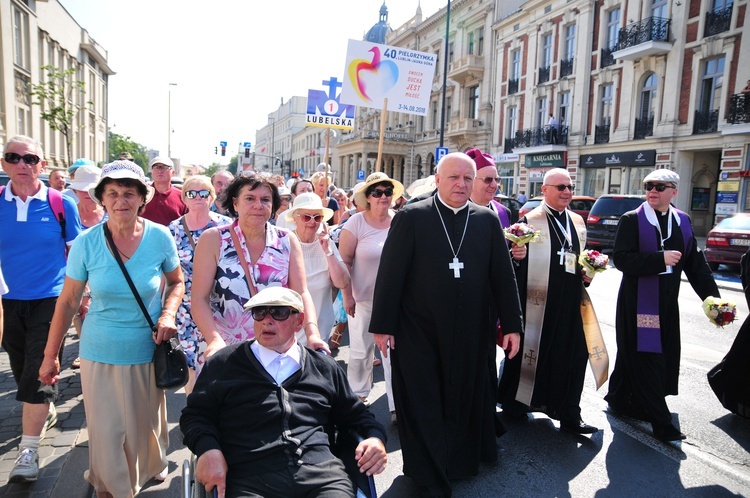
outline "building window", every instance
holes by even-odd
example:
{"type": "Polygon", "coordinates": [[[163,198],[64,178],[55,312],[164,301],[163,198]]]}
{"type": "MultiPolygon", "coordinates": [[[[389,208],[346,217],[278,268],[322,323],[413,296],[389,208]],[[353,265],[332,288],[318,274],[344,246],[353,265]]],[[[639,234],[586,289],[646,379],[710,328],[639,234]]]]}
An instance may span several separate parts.
{"type": "Polygon", "coordinates": [[[513,149],[514,143],[514,138],[516,135],[518,124],[518,114],[517,107],[513,106],[508,108],[507,117],[507,126],[506,137],[504,141],[504,153],[511,153],[513,149]]]}
{"type": "Polygon", "coordinates": [[[658,79],[655,73],[650,73],[644,80],[641,90],[639,114],[635,121],[634,139],[640,139],[653,135],[654,114],[654,110],[658,79]]]}
{"type": "Polygon", "coordinates": [[[577,25],[573,24],[566,27],[565,31],[564,60],[572,60],[575,55],[575,46],[576,26],[577,25]]]}
{"type": "Polygon", "coordinates": [[[552,58],[552,35],[553,34],[549,33],[542,36],[542,66],[548,68],[551,66],[552,58]]]}
{"type": "Polygon", "coordinates": [[[436,60],[435,67],[435,76],[439,75],[441,67],[440,62],[440,50],[438,49],[436,50],[435,51],[436,60]]]}
{"type": "Polygon", "coordinates": [[[28,21],[28,14],[17,7],[13,6],[13,51],[14,49],[13,59],[14,63],[19,67],[28,71],[30,69],[29,54],[28,21]]]}
{"type": "Polygon", "coordinates": [[[454,58],[454,42],[450,42],[449,44],[448,53],[448,62],[449,64],[453,62],[454,58]]]}
{"type": "Polygon", "coordinates": [[[570,92],[559,93],[558,100],[559,100],[558,115],[558,119],[560,127],[567,127],[570,115],[570,92]]]}
{"type": "Polygon", "coordinates": [[[652,17],[660,18],[665,19],[668,17],[667,12],[668,7],[667,0],[653,0],[651,6],[651,13],[652,17]]]}
{"type": "Polygon", "coordinates": [[[482,26],[478,31],[478,32],[477,55],[481,56],[483,55],[484,33],[484,29],[482,26]]]}
{"type": "Polygon", "coordinates": [[[732,14],[734,0],[713,0],[711,9],[706,15],[705,31],[704,36],[712,36],[721,33],[730,29],[732,14]]]}
{"type": "Polygon", "coordinates": [[[599,124],[595,128],[594,144],[609,143],[611,115],[613,96],[613,84],[607,84],[600,87],[599,124]]]}
{"type": "Polygon", "coordinates": [[[469,89],[469,102],[468,117],[471,119],[478,119],[479,92],[479,86],[474,86],[469,89]]]}
{"type": "Polygon", "coordinates": [[[446,100],[445,119],[446,124],[450,121],[452,114],[452,97],[447,97],[446,100]]]}
{"type": "Polygon", "coordinates": [[[475,44],[475,34],[473,31],[468,34],[468,52],[469,56],[474,54],[475,44]]]}
{"type": "Polygon", "coordinates": [[[521,67],[521,53],[520,49],[512,51],[511,58],[511,79],[516,80],[520,79],[521,67]]]}
{"type": "Polygon", "coordinates": [[[548,121],[548,101],[546,97],[542,97],[537,100],[537,118],[536,122],[538,127],[542,127],[546,125],[548,121]]]}
{"type": "Polygon", "coordinates": [[[722,92],[725,57],[719,57],[705,61],[703,71],[701,86],[699,106],[696,112],[694,124],[694,133],[712,133],[717,131],[718,123],[719,111],[721,104],[721,96],[722,92]]]}
{"type": "Polygon", "coordinates": [[[607,35],[605,45],[606,48],[615,49],[619,40],[620,18],[621,8],[615,8],[608,12],[607,17],[607,35]]]}
{"type": "Polygon", "coordinates": [[[440,126],[438,120],[438,105],[436,100],[432,102],[432,119],[433,129],[435,130],[439,129],[440,126]]]}

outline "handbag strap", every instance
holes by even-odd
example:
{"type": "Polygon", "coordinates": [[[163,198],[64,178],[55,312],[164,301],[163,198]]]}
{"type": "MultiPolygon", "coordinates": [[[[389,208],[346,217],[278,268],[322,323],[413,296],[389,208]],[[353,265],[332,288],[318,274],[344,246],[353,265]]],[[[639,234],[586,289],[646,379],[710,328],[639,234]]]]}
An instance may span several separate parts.
{"type": "Polygon", "coordinates": [[[186,221],[186,216],[184,215],[179,219],[181,220],[181,224],[187,237],[193,251],[194,253],[196,245],[191,233],[191,232],[188,227],[186,221]]]}
{"type": "Polygon", "coordinates": [[[235,250],[246,277],[246,281],[251,299],[258,292],[250,273],[243,249],[239,242],[237,235],[235,232],[235,227],[239,225],[236,219],[229,228],[230,233],[235,250]]]}
{"type": "Polygon", "coordinates": [[[113,237],[106,223],[104,223],[103,228],[106,239],[115,258],[132,292],[152,331],[156,331],[156,327],[147,310],[120,256],[119,251],[114,242],[113,237]]]}

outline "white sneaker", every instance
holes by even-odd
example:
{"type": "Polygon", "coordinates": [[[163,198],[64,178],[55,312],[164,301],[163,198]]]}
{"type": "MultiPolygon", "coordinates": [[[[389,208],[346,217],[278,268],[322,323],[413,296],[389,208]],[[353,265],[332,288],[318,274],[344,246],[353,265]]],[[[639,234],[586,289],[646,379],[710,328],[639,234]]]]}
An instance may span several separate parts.
{"type": "Polygon", "coordinates": [[[57,414],[55,406],[53,403],[50,403],[49,411],[46,419],[45,424],[40,435],[40,440],[44,439],[46,432],[56,424],[57,420],[57,414]]]}
{"type": "Polygon", "coordinates": [[[38,454],[37,450],[29,448],[22,448],[20,451],[18,456],[15,461],[14,466],[9,475],[9,483],[19,483],[36,481],[39,473],[38,454]]]}

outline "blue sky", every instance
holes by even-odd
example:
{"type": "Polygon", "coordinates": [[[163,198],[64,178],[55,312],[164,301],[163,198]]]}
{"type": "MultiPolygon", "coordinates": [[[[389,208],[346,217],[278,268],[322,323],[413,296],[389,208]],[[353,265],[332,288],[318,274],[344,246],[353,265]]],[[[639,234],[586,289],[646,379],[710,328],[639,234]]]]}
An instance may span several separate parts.
{"type": "MultiPolygon", "coordinates": [[[[127,135],[147,147],[167,153],[169,84],[174,83],[171,100],[172,156],[181,158],[183,164],[196,163],[209,164],[220,159],[213,152],[221,139],[229,142],[228,153],[235,151],[237,142],[254,141],[256,130],[265,125],[268,113],[294,95],[306,96],[308,88],[322,88],[321,81],[331,76],[342,79],[348,38],[359,39],[377,21],[382,0],[215,0],[211,2],[189,0],[60,0],[68,11],[108,53],[110,66],[118,73],[110,79],[109,125],[115,133],[127,135]]],[[[387,0],[389,23],[395,29],[413,17],[419,2],[425,19],[447,4],[447,0],[387,0]]]]}

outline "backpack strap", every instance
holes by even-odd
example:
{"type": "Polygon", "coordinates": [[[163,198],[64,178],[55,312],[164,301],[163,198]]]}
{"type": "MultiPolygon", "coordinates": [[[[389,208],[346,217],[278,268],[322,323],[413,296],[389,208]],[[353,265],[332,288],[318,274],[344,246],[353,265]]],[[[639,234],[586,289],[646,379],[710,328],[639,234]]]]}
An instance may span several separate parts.
{"type": "Polygon", "coordinates": [[[63,240],[66,240],[66,224],[63,201],[62,194],[58,191],[52,188],[48,188],[48,201],[53,212],[60,225],[62,233],[63,240]]]}

